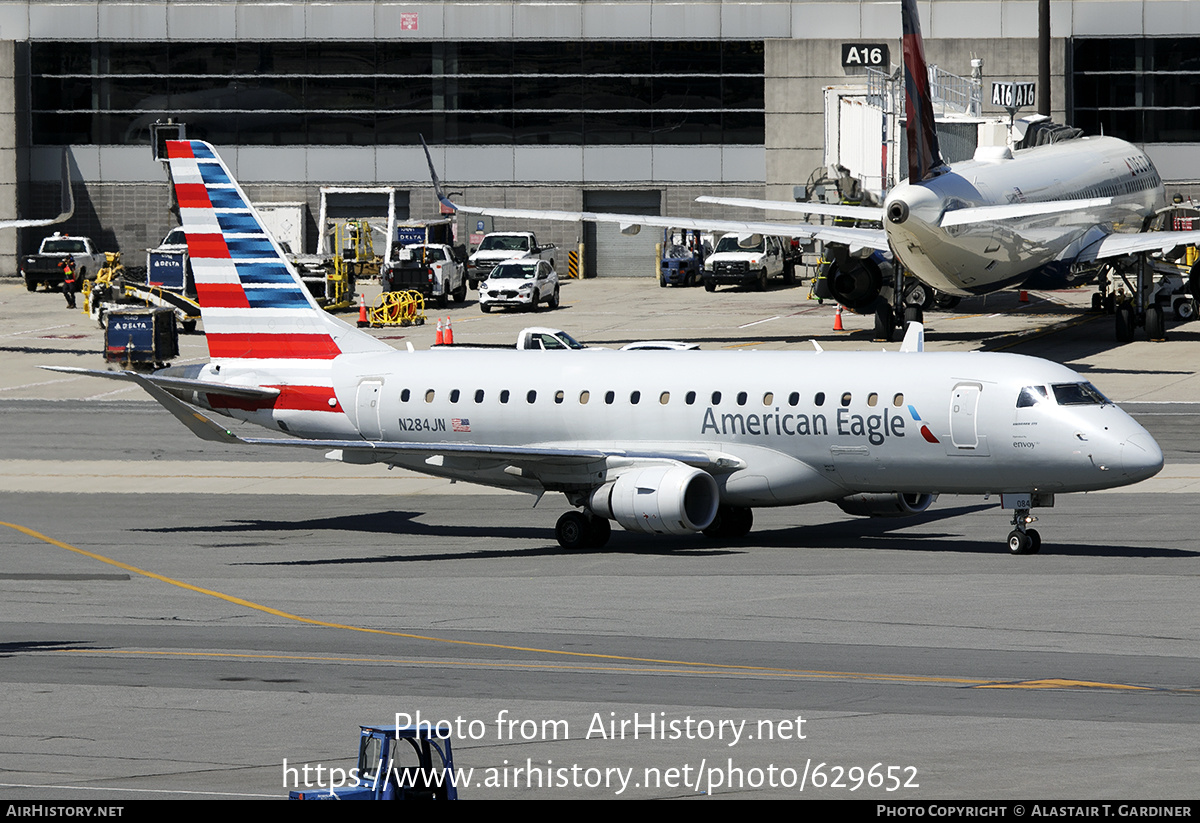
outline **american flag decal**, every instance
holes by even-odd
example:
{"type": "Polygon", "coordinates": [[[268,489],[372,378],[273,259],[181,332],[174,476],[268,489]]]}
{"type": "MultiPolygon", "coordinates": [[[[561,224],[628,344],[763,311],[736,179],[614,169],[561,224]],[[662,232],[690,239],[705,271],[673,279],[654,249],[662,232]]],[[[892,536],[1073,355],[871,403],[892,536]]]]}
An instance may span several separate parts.
{"type": "Polygon", "coordinates": [[[452,418],[452,430],[455,432],[469,432],[471,431],[469,419],[463,418],[452,418]]]}

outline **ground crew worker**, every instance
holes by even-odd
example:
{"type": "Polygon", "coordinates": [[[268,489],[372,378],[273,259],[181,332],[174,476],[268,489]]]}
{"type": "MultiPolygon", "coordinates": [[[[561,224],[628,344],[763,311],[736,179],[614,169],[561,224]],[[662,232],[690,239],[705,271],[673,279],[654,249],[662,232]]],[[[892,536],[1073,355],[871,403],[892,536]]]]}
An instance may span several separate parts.
{"type": "Polygon", "coordinates": [[[68,308],[72,309],[76,309],[76,287],[77,283],[75,262],[72,256],[68,255],[59,265],[63,272],[63,290],[68,308]]]}

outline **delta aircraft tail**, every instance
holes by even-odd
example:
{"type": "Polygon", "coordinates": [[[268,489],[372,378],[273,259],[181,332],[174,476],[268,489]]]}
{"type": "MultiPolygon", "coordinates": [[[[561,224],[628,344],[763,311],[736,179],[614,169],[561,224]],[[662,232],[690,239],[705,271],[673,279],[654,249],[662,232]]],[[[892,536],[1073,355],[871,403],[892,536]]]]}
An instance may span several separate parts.
{"type": "Polygon", "coordinates": [[[924,54],[916,0],[902,0],[901,5],[903,40],[903,54],[905,85],[907,147],[910,183],[917,183],[929,178],[945,165],[940,153],[936,131],[927,67],[924,54]]]}
{"type": "Polygon", "coordinates": [[[211,145],[197,140],[167,141],[170,172],[185,233],[211,359],[216,360],[330,360],[344,353],[390,351],[392,347],[331,316],[318,306],[242,190],[211,145]]]}

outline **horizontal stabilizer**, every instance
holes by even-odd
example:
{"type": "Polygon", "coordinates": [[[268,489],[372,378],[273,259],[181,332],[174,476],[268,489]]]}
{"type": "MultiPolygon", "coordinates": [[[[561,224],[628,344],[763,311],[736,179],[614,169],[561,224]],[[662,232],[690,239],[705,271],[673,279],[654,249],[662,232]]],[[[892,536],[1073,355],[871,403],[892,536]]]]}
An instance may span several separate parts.
{"type": "Polygon", "coordinates": [[[167,390],[203,392],[248,399],[272,399],[280,395],[280,390],[276,388],[252,386],[242,386],[191,379],[140,374],[128,371],[109,371],[93,370],[77,367],[41,366],[46,370],[97,377],[141,384],[148,382],[167,390]]]}
{"type": "Polygon", "coordinates": [[[945,212],[940,222],[941,227],[948,227],[1000,220],[1020,219],[1058,213],[1079,211],[1111,205],[1112,197],[1076,200],[1051,201],[1028,203],[1019,203],[956,209],[945,212]]]}

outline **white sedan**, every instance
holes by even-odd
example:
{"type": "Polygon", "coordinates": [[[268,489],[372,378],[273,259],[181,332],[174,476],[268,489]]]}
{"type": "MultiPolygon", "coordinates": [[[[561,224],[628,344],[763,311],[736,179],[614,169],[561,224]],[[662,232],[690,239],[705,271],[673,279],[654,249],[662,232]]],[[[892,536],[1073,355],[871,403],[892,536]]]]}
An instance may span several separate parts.
{"type": "Polygon", "coordinates": [[[493,268],[479,289],[479,305],[484,313],[490,312],[493,307],[512,306],[537,311],[541,303],[545,302],[552,310],[559,306],[559,284],[557,272],[547,261],[531,259],[504,261],[493,268]]]}

